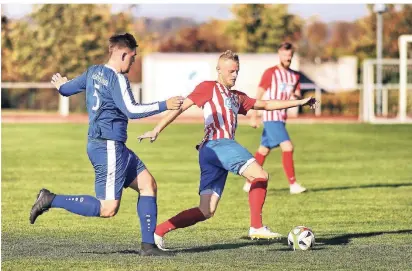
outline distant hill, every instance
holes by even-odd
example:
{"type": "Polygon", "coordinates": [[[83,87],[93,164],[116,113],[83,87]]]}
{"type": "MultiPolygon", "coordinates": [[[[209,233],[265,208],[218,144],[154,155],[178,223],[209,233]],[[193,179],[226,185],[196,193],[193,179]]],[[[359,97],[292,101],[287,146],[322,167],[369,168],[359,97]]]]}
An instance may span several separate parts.
{"type": "Polygon", "coordinates": [[[194,20],[190,18],[180,17],[171,17],[163,19],[158,19],[146,17],[141,17],[136,20],[136,24],[139,30],[142,30],[147,33],[151,33],[156,32],[162,36],[166,36],[174,33],[178,31],[183,28],[195,26],[199,24],[194,20]]]}

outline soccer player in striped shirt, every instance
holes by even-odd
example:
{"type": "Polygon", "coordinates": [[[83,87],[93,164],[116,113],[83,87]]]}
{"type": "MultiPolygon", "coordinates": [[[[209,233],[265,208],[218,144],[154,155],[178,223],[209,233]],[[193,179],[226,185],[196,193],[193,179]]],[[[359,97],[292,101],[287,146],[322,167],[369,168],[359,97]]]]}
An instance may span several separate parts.
{"type": "MultiPolygon", "coordinates": [[[[255,154],[255,158],[258,163],[263,166],[266,158],[273,148],[280,146],[282,153],[282,162],[285,174],[290,185],[290,194],[298,194],[306,191],[306,188],[296,182],[293,157],[293,150],[294,148],[287,131],[285,125],[287,117],[287,109],[281,109],[272,111],[264,110],[262,114],[263,123],[264,127],[259,148],[255,154]]],[[[262,99],[266,100],[275,99],[280,100],[301,99],[300,81],[300,73],[289,68],[293,57],[293,47],[291,43],[283,42],[278,49],[278,54],[280,62],[278,65],[268,68],[263,74],[257,90],[256,99],[262,99]]],[[[256,111],[253,111],[250,120],[250,125],[254,128],[259,127],[256,111]]],[[[243,188],[247,193],[251,186],[250,182],[247,179],[243,188]]]]}
{"type": "Polygon", "coordinates": [[[172,97],[166,101],[156,102],[148,104],[139,104],[135,102],[128,79],[124,74],[128,73],[135,59],[137,43],[133,35],[126,33],[112,36],[109,41],[109,47],[110,59],[106,65],[95,65],[88,68],[86,72],[70,81],[58,74],[53,75],[52,82],[62,95],[69,96],[86,91],[86,104],[89,117],[89,125],[87,151],[89,159],[95,170],[95,189],[96,197],[89,195],[71,195],[55,194],[46,189],[41,189],[33,206],[30,213],[30,223],[34,224],[38,216],[51,208],[62,208],[72,213],[88,217],[101,217],[106,218],[115,216],[120,206],[123,188],[131,188],[139,193],[137,204],[137,213],[140,220],[142,239],[141,256],[166,256],[170,253],[159,250],[154,241],[154,232],[157,221],[156,186],[155,180],[142,161],[134,152],[126,147],[128,119],[136,119],[143,118],[160,113],[168,109],[173,110],[179,109],[183,101],[183,97],[172,97]]]}
{"type": "Polygon", "coordinates": [[[252,154],[234,140],[237,124],[237,114],[245,115],[250,109],[261,110],[274,110],[304,105],[315,106],[316,99],[311,98],[285,101],[279,100],[273,100],[267,101],[252,99],[245,94],[232,88],[235,84],[239,70],[239,57],[231,51],[227,51],[219,57],[217,68],[218,76],[218,81],[205,81],[199,84],[195,89],[184,101],[182,107],[178,110],[166,115],[152,131],[147,132],[139,137],[140,141],[145,138],[155,141],[160,133],[183,112],[195,104],[203,109],[205,126],[205,135],[201,143],[197,146],[199,153],[199,161],[201,173],[199,189],[200,201],[199,206],[184,211],[157,226],[155,233],[155,241],[160,249],[164,249],[164,235],[174,229],[187,227],[212,217],[215,212],[223,192],[227,176],[229,171],[235,174],[241,175],[252,182],[249,194],[251,221],[249,232],[249,238],[262,238],[266,239],[277,238],[282,236],[262,224],[262,210],[266,194],[268,174],[255,160],[252,154]]]}

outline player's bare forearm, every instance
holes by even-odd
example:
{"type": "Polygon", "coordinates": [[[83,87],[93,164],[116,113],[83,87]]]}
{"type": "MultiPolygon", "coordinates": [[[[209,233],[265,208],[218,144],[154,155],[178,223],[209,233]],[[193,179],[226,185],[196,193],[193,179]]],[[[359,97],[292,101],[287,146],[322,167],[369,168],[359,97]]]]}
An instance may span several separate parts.
{"type": "Polygon", "coordinates": [[[158,124],[153,130],[154,131],[157,133],[160,133],[164,129],[171,123],[182,113],[183,113],[182,109],[177,109],[179,110],[174,110],[167,113],[165,117],[161,119],[161,120],[158,124]]]}
{"type": "Polygon", "coordinates": [[[157,133],[159,133],[162,131],[170,124],[181,114],[189,108],[194,104],[190,99],[186,98],[183,102],[183,103],[180,109],[174,110],[169,112],[158,124],[153,130],[154,131],[157,133]]]}
{"type": "Polygon", "coordinates": [[[253,109],[258,110],[268,110],[268,111],[284,109],[298,106],[303,105],[302,100],[266,100],[268,101],[262,100],[257,100],[253,108],[253,109]]]}

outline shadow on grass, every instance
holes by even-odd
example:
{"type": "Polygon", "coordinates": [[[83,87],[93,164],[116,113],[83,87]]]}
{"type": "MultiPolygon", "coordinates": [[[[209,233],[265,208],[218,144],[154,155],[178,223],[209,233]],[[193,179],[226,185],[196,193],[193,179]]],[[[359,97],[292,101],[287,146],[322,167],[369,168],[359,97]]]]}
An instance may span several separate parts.
{"type": "MultiPolygon", "coordinates": [[[[281,240],[277,239],[278,240],[251,240],[247,237],[241,237],[240,239],[248,241],[229,243],[215,244],[203,246],[189,247],[175,247],[171,248],[171,251],[179,253],[195,253],[213,251],[220,250],[224,250],[237,249],[243,247],[253,246],[270,245],[274,243],[281,243],[281,240]]],[[[113,254],[117,253],[122,254],[139,254],[139,250],[120,250],[116,251],[84,251],[80,253],[93,254],[113,254]]]]}
{"type": "Polygon", "coordinates": [[[140,255],[140,251],[138,250],[131,250],[125,249],[127,250],[111,251],[83,251],[80,253],[85,254],[117,254],[115,253],[124,254],[133,254],[140,255]]]}
{"type": "Polygon", "coordinates": [[[275,243],[279,243],[282,241],[278,239],[268,240],[252,240],[251,239],[245,236],[240,238],[242,240],[246,240],[248,241],[230,243],[216,244],[203,246],[188,248],[179,248],[175,250],[178,252],[193,253],[204,252],[220,250],[226,250],[242,248],[242,247],[255,246],[270,245],[275,243]]]}
{"type": "MultiPolygon", "coordinates": [[[[307,192],[309,193],[314,192],[321,192],[325,191],[342,190],[356,189],[373,188],[396,188],[406,186],[412,186],[412,183],[400,183],[396,184],[372,184],[356,186],[350,186],[334,187],[316,188],[312,189],[308,188],[307,192]]],[[[280,189],[272,189],[268,190],[268,194],[275,194],[279,192],[289,192],[289,188],[284,188],[280,189]]]]}
{"type": "MultiPolygon", "coordinates": [[[[310,250],[322,250],[327,248],[324,246],[334,245],[346,245],[350,243],[354,239],[359,238],[363,238],[377,236],[385,234],[412,234],[412,230],[400,230],[396,231],[382,231],[378,232],[360,233],[353,233],[336,236],[328,238],[316,238],[316,242],[314,247],[310,250]]],[[[274,251],[288,251],[292,250],[288,247],[287,238],[282,238],[281,242],[285,247],[278,249],[271,249],[274,251]]]]}
{"type": "MultiPolygon", "coordinates": [[[[281,248],[270,249],[276,251],[288,251],[292,250],[287,246],[287,239],[285,238],[278,239],[272,240],[251,240],[245,236],[240,238],[240,240],[246,240],[244,241],[229,243],[215,244],[203,246],[182,248],[176,247],[171,249],[171,251],[179,253],[196,253],[213,251],[222,250],[227,250],[236,249],[244,247],[255,246],[261,246],[274,244],[277,243],[285,246],[281,248]]],[[[357,238],[363,238],[370,237],[387,234],[412,234],[412,230],[400,230],[396,231],[386,231],[363,233],[353,233],[336,236],[328,238],[316,238],[316,245],[312,250],[320,250],[327,249],[322,246],[335,245],[346,245],[350,243],[352,239],[357,238]]],[[[84,251],[80,253],[95,254],[134,254],[139,255],[139,250],[118,250],[116,251],[84,251]]]]}
{"type": "Polygon", "coordinates": [[[382,231],[378,232],[360,233],[351,233],[337,236],[329,238],[316,238],[316,244],[319,245],[345,245],[350,243],[352,239],[361,238],[371,237],[376,236],[387,234],[412,234],[412,230],[399,230],[397,231],[382,231]]]}

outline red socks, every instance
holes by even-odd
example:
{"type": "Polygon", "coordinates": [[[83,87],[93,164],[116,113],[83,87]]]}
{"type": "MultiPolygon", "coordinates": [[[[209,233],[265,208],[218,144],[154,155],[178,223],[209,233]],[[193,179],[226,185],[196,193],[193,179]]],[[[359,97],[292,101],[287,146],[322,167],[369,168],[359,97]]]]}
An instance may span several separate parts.
{"type": "Polygon", "coordinates": [[[178,228],[184,228],[205,220],[206,218],[203,213],[202,213],[198,207],[194,208],[183,211],[175,216],[157,226],[155,232],[158,235],[163,237],[168,232],[178,228]]]}
{"type": "Polygon", "coordinates": [[[267,188],[267,179],[262,178],[258,178],[252,181],[249,193],[249,200],[251,220],[251,227],[256,228],[260,228],[263,226],[262,221],[262,211],[265,200],[267,188]]]}
{"type": "Polygon", "coordinates": [[[258,152],[255,153],[255,158],[258,164],[262,166],[263,166],[263,165],[265,161],[266,156],[265,156],[258,152]]]}
{"type": "Polygon", "coordinates": [[[291,184],[295,183],[296,179],[295,178],[294,164],[293,157],[293,152],[291,151],[287,151],[289,152],[282,152],[282,161],[285,173],[287,177],[290,184],[291,184]]]}

